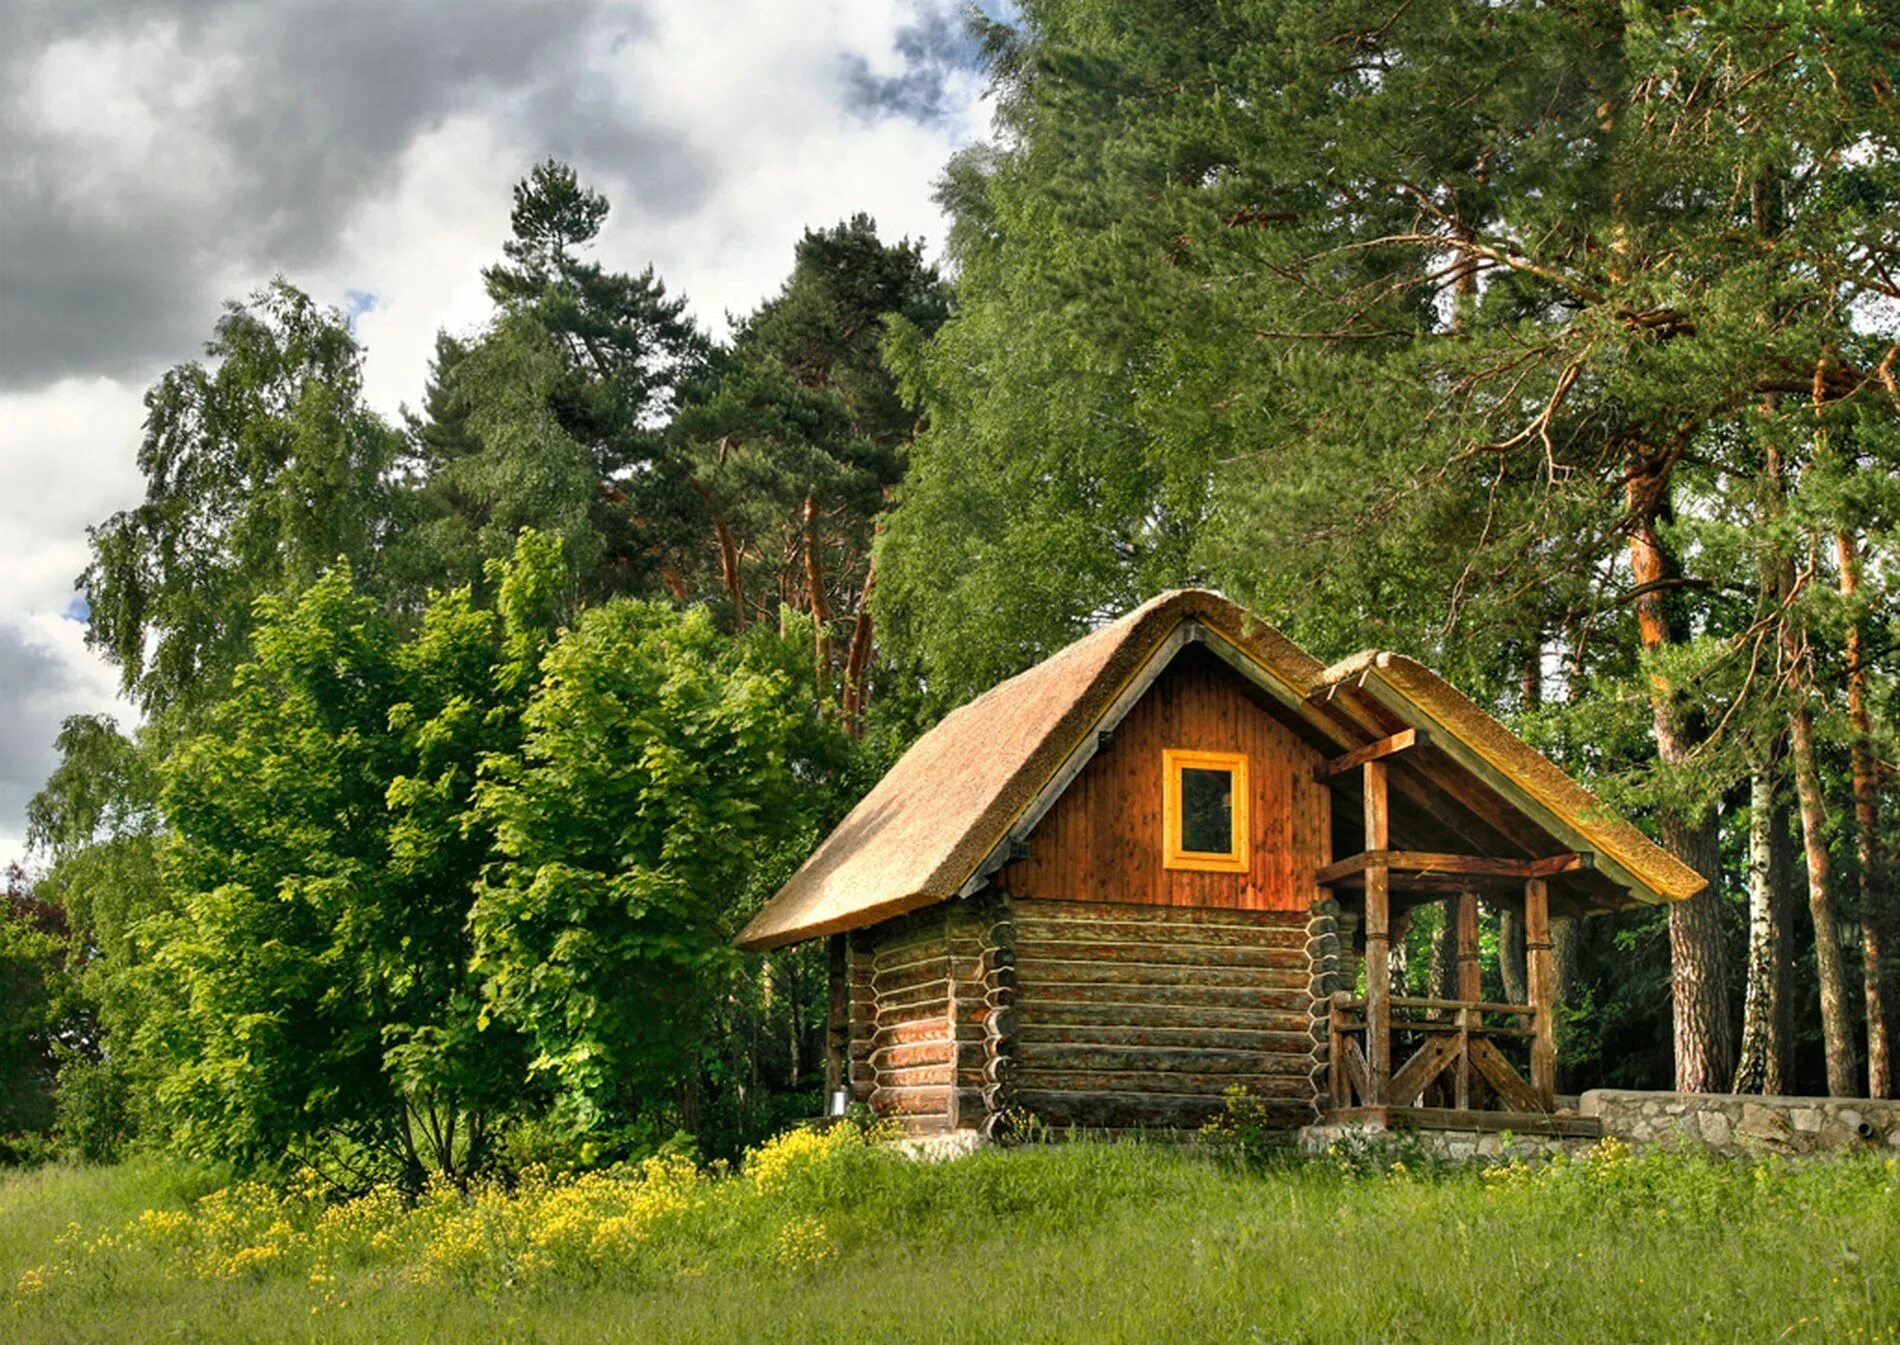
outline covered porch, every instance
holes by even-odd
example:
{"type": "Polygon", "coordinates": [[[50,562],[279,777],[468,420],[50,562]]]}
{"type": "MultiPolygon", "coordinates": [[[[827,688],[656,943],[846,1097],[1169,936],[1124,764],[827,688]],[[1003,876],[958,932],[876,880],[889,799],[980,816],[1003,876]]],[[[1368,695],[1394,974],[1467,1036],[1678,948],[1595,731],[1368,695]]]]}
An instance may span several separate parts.
{"type": "MultiPolygon", "coordinates": [[[[1483,854],[1393,848],[1390,768],[1402,754],[1417,754],[1427,738],[1410,728],[1334,759],[1320,769],[1344,786],[1357,774],[1356,804],[1363,830],[1363,847],[1318,870],[1316,881],[1362,944],[1363,989],[1336,989],[1328,1005],[1328,1080],[1323,1103],[1326,1123],[1583,1137],[1600,1134],[1600,1122],[1559,1104],[1556,1044],[1557,981],[1551,932],[1553,908],[1574,917],[1607,908],[1593,852],[1518,843],[1483,854]],[[1437,904],[1456,951],[1453,995],[1446,997],[1394,994],[1392,960],[1393,931],[1419,907],[1437,904]],[[1481,979],[1479,897],[1492,907],[1510,907],[1523,916],[1526,994],[1522,1004],[1485,998],[1481,979]]],[[[1417,772],[1409,783],[1415,799],[1425,781],[1417,772]]]]}

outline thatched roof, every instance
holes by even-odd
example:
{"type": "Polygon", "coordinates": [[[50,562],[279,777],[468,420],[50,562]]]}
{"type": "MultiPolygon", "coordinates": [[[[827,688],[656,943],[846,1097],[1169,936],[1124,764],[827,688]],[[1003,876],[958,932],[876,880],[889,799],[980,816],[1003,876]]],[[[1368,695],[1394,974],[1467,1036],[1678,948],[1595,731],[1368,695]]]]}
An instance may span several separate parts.
{"type": "Polygon", "coordinates": [[[1370,651],[1329,669],[1246,611],[1209,590],[1165,593],[954,711],[917,741],[736,938],[740,948],[763,949],[866,925],[957,896],[1008,840],[1012,828],[1060,771],[1137,678],[1158,672],[1156,654],[1188,622],[1240,658],[1257,682],[1303,713],[1305,730],[1345,751],[1381,735],[1375,720],[1427,723],[1461,753],[1468,768],[1497,772],[1496,786],[1534,806],[1544,831],[1579,836],[1608,858],[1630,901],[1680,900],[1700,889],[1704,880],[1607,810],[1552,763],[1427,669],[1401,656],[1370,651]],[[1333,702],[1355,702],[1349,715],[1333,702]]]}

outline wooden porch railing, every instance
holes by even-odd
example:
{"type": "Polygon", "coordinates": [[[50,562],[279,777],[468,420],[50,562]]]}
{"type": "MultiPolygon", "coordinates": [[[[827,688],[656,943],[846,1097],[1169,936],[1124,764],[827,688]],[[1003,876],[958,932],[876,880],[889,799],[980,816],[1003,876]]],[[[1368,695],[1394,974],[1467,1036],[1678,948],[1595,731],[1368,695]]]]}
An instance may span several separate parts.
{"type": "Polygon", "coordinates": [[[1336,994],[1331,1009],[1331,1097],[1333,1109],[1410,1107],[1448,1070],[1453,1070],[1456,1110],[1472,1110],[1482,1090],[1490,1092],[1504,1110],[1550,1114],[1555,1108],[1555,979],[1549,925],[1549,877],[1583,864],[1578,854],[1529,860],[1424,854],[1391,850],[1386,756],[1416,745],[1415,735],[1401,734],[1335,760],[1322,769],[1363,771],[1364,852],[1318,869],[1314,877],[1321,887],[1350,880],[1363,885],[1365,999],[1336,994]],[[1476,896],[1469,888],[1458,893],[1450,912],[1457,938],[1457,1000],[1437,1000],[1390,994],[1391,888],[1395,866],[1523,881],[1528,1005],[1482,1002],[1476,896]],[[1528,1039],[1529,1084],[1498,1049],[1497,1041],[1511,1036],[1528,1039]],[[1395,1071],[1394,1031],[1420,1043],[1395,1071]],[[1450,1017],[1405,1018],[1395,1011],[1423,1011],[1450,1017]],[[1495,1015],[1515,1018],[1514,1026],[1486,1022],[1495,1015]]]}
{"type": "Polygon", "coordinates": [[[1435,1105],[1466,1111],[1482,1109],[1488,1095],[1500,1110],[1546,1114],[1554,1110],[1554,1095],[1548,1081],[1527,1082],[1497,1045],[1500,1040],[1538,1038],[1537,1008],[1523,1004],[1396,996],[1388,996],[1387,1043],[1414,1046],[1404,1063],[1387,1074],[1375,1066],[1376,1056],[1366,1049],[1371,1022],[1368,1001],[1340,991],[1331,998],[1330,1103],[1334,1111],[1371,1107],[1410,1108],[1427,1104],[1434,1084],[1449,1074],[1449,1085],[1435,1105]]]}

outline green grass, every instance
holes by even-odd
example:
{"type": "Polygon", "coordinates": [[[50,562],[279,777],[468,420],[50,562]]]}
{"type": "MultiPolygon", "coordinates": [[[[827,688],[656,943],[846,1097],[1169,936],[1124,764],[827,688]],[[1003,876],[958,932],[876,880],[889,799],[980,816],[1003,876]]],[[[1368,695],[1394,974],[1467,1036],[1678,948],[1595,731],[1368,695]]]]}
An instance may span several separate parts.
{"type": "Polygon", "coordinates": [[[915,1165],[860,1141],[808,1139],[777,1147],[743,1176],[717,1179],[680,1170],[542,1183],[468,1199],[445,1192],[412,1208],[385,1197],[340,1210],[253,1189],[199,1204],[213,1174],[151,1161],[110,1169],[53,1168],[0,1179],[0,1338],[30,1340],[165,1339],[815,1341],[1829,1341],[1895,1340],[1900,1317],[1900,1163],[1881,1159],[1752,1165],[1616,1153],[1544,1170],[1393,1172],[1321,1161],[1243,1173],[1191,1150],[1082,1144],[981,1154],[949,1164],[915,1165]],[[143,1209],[191,1212],[139,1224],[143,1209]],[[85,1235],[57,1240],[70,1221],[85,1235]]]}

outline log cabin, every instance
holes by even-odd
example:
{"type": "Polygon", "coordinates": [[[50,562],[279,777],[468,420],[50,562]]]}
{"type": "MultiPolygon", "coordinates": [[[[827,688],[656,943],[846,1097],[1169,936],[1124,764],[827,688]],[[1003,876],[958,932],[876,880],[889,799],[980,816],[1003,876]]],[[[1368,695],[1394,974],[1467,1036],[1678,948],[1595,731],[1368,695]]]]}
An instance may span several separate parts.
{"type": "Polygon", "coordinates": [[[1705,882],[1438,676],[1405,656],[1370,650],[1328,668],[1247,611],[1207,590],[1167,592],[957,709],[917,741],[736,938],[747,951],[826,939],[830,974],[827,1058],[831,1097],[858,1101],[920,1133],[973,1129],[994,1137],[1022,1119],[1095,1131],[1182,1130],[1203,1124],[1239,1086],[1288,1129],[1323,1121],[1588,1134],[1557,1109],[1551,921],[1689,898],[1705,882]],[[1393,992],[1392,942],[1423,903],[1439,903],[1457,939],[1452,991],[1428,998],[1393,992]],[[1526,934],[1526,1002],[1485,999],[1478,966],[1479,900],[1521,910],[1526,934]]]}

